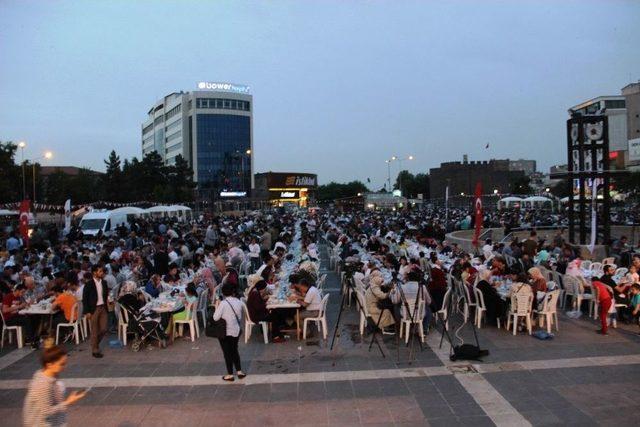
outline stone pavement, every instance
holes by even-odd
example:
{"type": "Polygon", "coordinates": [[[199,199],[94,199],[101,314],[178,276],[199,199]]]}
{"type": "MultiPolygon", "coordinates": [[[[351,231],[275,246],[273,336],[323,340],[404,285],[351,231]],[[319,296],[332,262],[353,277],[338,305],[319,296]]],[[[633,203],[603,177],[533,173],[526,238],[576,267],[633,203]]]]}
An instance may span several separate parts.
{"type": "MultiPolygon", "coordinates": [[[[87,342],[69,346],[70,358],[63,379],[68,388],[91,388],[87,397],[69,410],[69,425],[135,426],[328,425],[495,425],[633,425],[635,397],[640,394],[640,338],[633,327],[621,327],[606,337],[595,335],[596,323],[589,319],[571,320],[561,315],[560,330],[553,341],[539,341],[527,335],[514,336],[496,328],[482,328],[479,332],[481,346],[491,352],[481,363],[449,362],[447,348],[438,349],[439,333],[432,330],[422,350],[415,346],[415,359],[409,364],[409,349],[402,344],[398,350],[394,336],[385,336],[382,345],[385,357],[375,348],[368,352],[370,334],[362,340],[358,331],[356,310],[353,306],[344,313],[337,347],[331,352],[327,343],[315,336],[302,343],[292,339],[282,344],[264,344],[256,327],[248,344],[240,343],[243,366],[249,375],[246,379],[229,384],[220,380],[224,370],[222,355],[217,341],[203,336],[194,343],[180,339],[164,351],[153,345],[136,354],[129,349],[105,349],[105,359],[92,359],[87,342]]],[[[29,380],[38,366],[37,353],[6,346],[0,354],[0,417],[3,426],[21,426],[22,404],[29,380]]],[[[338,275],[329,272],[327,286],[331,295],[328,315],[331,335],[339,309],[338,275]]],[[[471,335],[466,329],[462,335],[467,341],[471,335]]]]}

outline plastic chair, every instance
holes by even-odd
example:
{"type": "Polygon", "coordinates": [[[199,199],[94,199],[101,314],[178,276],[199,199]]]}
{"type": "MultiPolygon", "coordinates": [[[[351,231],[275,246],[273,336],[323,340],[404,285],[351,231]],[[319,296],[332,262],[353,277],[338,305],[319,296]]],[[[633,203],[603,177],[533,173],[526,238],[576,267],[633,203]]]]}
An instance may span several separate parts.
{"type": "Polygon", "coordinates": [[[560,290],[558,289],[551,292],[547,293],[543,301],[542,309],[534,311],[538,315],[539,325],[541,327],[543,327],[546,321],[546,328],[548,333],[551,333],[552,322],[554,324],[557,332],[559,330],[558,326],[558,322],[557,309],[558,299],[560,295],[560,290]]]}
{"type": "Polygon", "coordinates": [[[306,339],[307,329],[307,324],[311,321],[315,322],[319,330],[321,326],[322,328],[323,337],[326,341],[327,337],[327,330],[326,313],[326,309],[329,297],[329,294],[326,294],[323,298],[321,308],[317,317],[311,318],[305,318],[303,324],[303,339],[306,339]]]}
{"type": "Polygon", "coordinates": [[[80,307],[77,301],[73,306],[71,312],[71,319],[67,322],[59,323],[56,328],[56,346],[59,342],[60,330],[61,327],[69,327],[73,328],[73,332],[76,344],[80,344],[81,325],[79,320],[80,318],[80,307]]]}
{"type": "Polygon", "coordinates": [[[407,300],[407,304],[411,312],[411,316],[408,315],[404,306],[402,308],[402,316],[400,324],[400,339],[405,334],[405,343],[408,343],[412,323],[418,327],[421,341],[424,342],[424,334],[423,321],[425,310],[425,301],[421,298],[418,302],[416,310],[416,300],[407,300]],[[411,318],[411,317],[413,317],[413,322],[411,318]]]}
{"type": "Polygon", "coordinates": [[[476,309],[476,303],[471,301],[469,290],[466,284],[465,284],[460,281],[459,284],[463,291],[463,313],[464,321],[467,321],[470,315],[470,309],[472,308],[476,309]]]}
{"type": "Polygon", "coordinates": [[[509,329],[513,318],[513,335],[517,335],[518,321],[521,317],[525,319],[529,335],[531,335],[532,331],[531,313],[532,309],[533,295],[531,292],[518,292],[511,295],[511,306],[507,322],[507,331],[509,329]]]}
{"type": "Polygon", "coordinates": [[[619,277],[626,275],[628,272],[628,268],[622,267],[616,269],[614,276],[621,276],[619,277]]]}
{"type": "MultiPolygon", "coordinates": [[[[481,291],[474,287],[473,290],[475,295],[476,303],[475,323],[477,328],[480,329],[481,327],[482,320],[486,315],[486,306],[484,301],[484,297],[481,291]]],[[[499,318],[498,320],[498,326],[499,324],[499,318]]]]}
{"type": "Polygon", "coordinates": [[[602,264],[605,265],[614,265],[615,263],[615,258],[613,257],[607,257],[602,260],[602,264]]]}
{"type": "Polygon", "coordinates": [[[128,313],[120,304],[116,303],[115,308],[119,314],[118,317],[118,328],[117,326],[118,340],[119,338],[125,347],[127,344],[128,324],[129,320],[128,313]]]}
{"type": "Polygon", "coordinates": [[[360,307],[362,308],[362,310],[358,310],[360,319],[359,323],[360,335],[363,336],[365,328],[367,322],[367,318],[370,318],[371,316],[368,311],[368,308],[366,304],[364,289],[361,290],[357,288],[356,291],[356,297],[360,307]]]}
{"type": "MultiPolygon", "coordinates": [[[[252,329],[256,324],[250,318],[246,304],[243,303],[244,319],[245,320],[244,325],[244,334],[245,344],[247,343],[251,335],[252,329]]],[[[264,343],[267,344],[269,343],[268,332],[269,324],[265,321],[260,321],[259,323],[262,328],[264,340],[264,343]]]]}
{"type": "Polygon", "coordinates": [[[24,344],[23,335],[21,326],[7,326],[0,308],[0,317],[2,321],[2,340],[0,344],[0,348],[3,348],[4,344],[5,334],[6,331],[8,334],[8,339],[10,345],[12,342],[12,331],[15,331],[18,348],[22,348],[24,344]]]}
{"type": "Polygon", "coordinates": [[[195,303],[187,304],[187,307],[185,309],[187,313],[187,317],[183,320],[173,320],[174,324],[173,334],[175,338],[177,332],[181,337],[183,334],[183,325],[189,325],[190,331],[190,337],[192,342],[194,342],[196,337],[199,337],[199,328],[197,320],[195,315],[195,303]],[[177,330],[179,325],[179,333],[177,330]]]}
{"type": "Polygon", "coordinates": [[[322,290],[325,283],[326,282],[327,274],[323,274],[318,280],[316,285],[317,289],[322,290]]]}
{"type": "Polygon", "coordinates": [[[588,260],[583,260],[581,264],[581,269],[586,270],[590,270],[590,269],[592,262],[588,260]]]}
{"type": "Polygon", "coordinates": [[[448,322],[450,314],[448,308],[451,303],[452,295],[452,289],[450,288],[445,292],[441,309],[436,312],[436,318],[442,320],[443,323],[446,330],[448,330],[448,322]]]}

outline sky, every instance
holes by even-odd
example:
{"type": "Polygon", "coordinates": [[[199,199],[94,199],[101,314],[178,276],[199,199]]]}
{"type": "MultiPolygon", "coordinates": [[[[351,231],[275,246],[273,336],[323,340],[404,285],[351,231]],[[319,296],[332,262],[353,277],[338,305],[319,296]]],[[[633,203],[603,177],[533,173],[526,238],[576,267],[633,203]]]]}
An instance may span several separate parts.
{"type": "MultiPolygon", "coordinates": [[[[599,0],[437,1],[187,1],[56,1],[0,0],[0,141],[26,141],[25,158],[36,158],[49,149],[55,154],[49,164],[83,166],[103,171],[103,160],[113,148],[122,158],[141,157],[141,124],[153,102],[172,92],[195,90],[198,81],[224,81],[250,85],[254,101],[254,171],[288,171],[317,173],[320,183],[371,179],[370,188],[379,189],[387,179],[387,158],[415,156],[401,166],[416,174],[468,154],[470,160],[487,160],[491,158],[535,159],[543,173],[552,165],[566,162],[565,127],[568,107],[599,95],[619,95],[621,87],[640,78],[640,1],[599,0]]],[[[392,181],[400,166],[398,162],[391,165],[392,181]]]]}

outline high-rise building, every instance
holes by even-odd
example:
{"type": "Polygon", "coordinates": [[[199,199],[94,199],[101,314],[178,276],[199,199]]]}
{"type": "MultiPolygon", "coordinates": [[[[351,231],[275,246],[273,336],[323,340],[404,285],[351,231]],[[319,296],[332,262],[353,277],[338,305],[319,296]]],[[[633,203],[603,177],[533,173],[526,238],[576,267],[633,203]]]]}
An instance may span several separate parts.
{"type": "Polygon", "coordinates": [[[249,195],[253,184],[253,125],[252,121],[253,101],[248,86],[225,83],[200,82],[197,86],[198,90],[190,92],[174,92],[157,101],[148,112],[148,117],[142,124],[142,156],[155,151],[162,157],[166,165],[173,165],[180,154],[192,168],[200,197],[211,199],[249,195]]]}
{"type": "Polygon", "coordinates": [[[632,83],[622,88],[621,92],[625,99],[627,115],[627,132],[629,156],[629,168],[635,170],[640,169],[640,82],[632,83]]]}
{"type": "Polygon", "coordinates": [[[624,169],[628,162],[627,115],[624,96],[600,96],[571,107],[568,111],[569,115],[578,114],[585,116],[603,114],[608,117],[609,153],[610,165],[617,169],[624,169]]]}

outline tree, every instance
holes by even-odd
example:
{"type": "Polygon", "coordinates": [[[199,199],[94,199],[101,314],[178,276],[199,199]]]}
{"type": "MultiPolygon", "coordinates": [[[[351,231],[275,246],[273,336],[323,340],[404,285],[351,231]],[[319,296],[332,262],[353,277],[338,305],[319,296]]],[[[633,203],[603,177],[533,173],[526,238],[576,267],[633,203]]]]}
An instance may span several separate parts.
{"type": "Polygon", "coordinates": [[[352,181],[348,183],[341,183],[331,182],[328,184],[318,186],[316,193],[318,201],[332,201],[337,199],[356,196],[360,193],[364,193],[369,191],[365,184],[360,181],[352,181]]]}
{"type": "Polygon", "coordinates": [[[115,150],[112,150],[107,160],[103,160],[106,166],[106,172],[104,178],[104,185],[106,198],[113,201],[118,201],[123,200],[122,175],[120,157],[116,154],[115,150]]]}
{"type": "Polygon", "coordinates": [[[429,199],[429,175],[421,173],[414,175],[407,170],[403,170],[398,175],[393,189],[398,189],[402,188],[403,196],[411,198],[417,198],[419,194],[422,194],[424,199],[429,199]]]}
{"type": "Polygon", "coordinates": [[[512,184],[512,193],[516,194],[527,195],[532,194],[534,191],[530,184],[530,177],[525,176],[515,180],[512,184]]]}
{"type": "Polygon", "coordinates": [[[4,143],[0,141],[0,202],[5,203],[19,201],[22,197],[22,174],[19,165],[14,164],[14,159],[18,146],[9,141],[4,143]]]}

